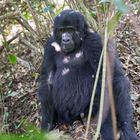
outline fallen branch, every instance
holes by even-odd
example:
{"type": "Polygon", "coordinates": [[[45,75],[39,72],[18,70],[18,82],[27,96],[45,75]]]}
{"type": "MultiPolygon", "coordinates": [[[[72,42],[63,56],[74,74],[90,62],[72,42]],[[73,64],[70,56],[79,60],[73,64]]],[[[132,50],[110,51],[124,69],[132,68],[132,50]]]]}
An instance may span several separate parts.
{"type": "MultiPolygon", "coordinates": [[[[23,32],[20,32],[18,33],[10,39],[7,41],[7,45],[8,45],[13,41],[19,37],[19,35],[23,32]]],[[[0,46],[0,53],[3,51],[4,47],[4,45],[0,46]]]]}
{"type": "Polygon", "coordinates": [[[36,33],[26,20],[21,16],[23,15],[19,15],[19,16],[15,18],[18,22],[20,24],[31,33],[31,34],[35,40],[38,40],[38,37],[36,33]]]}
{"type": "Polygon", "coordinates": [[[9,19],[9,18],[13,18],[18,15],[18,11],[14,11],[16,12],[10,12],[5,14],[1,16],[0,15],[0,20],[9,19]]]}
{"type": "Polygon", "coordinates": [[[36,52],[37,53],[40,51],[35,47],[34,46],[34,45],[29,42],[29,41],[22,38],[19,40],[20,43],[28,47],[32,50],[36,52]]]}
{"type": "Polygon", "coordinates": [[[34,70],[35,69],[31,63],[24,60],[18,57],[17,56],[17,61],[18,63],[26,68],[28,68],[30,70],[34,70]]]}

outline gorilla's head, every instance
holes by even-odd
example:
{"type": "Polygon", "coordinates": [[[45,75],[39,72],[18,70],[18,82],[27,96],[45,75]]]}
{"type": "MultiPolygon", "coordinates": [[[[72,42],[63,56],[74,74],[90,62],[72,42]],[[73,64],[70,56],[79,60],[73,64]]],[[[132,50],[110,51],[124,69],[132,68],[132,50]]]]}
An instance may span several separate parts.
{"type": "Polygon", "coordinates": [[[70,53],[77,49],[81,44],[82,41],[84,37],[88,31],[88,26],[83,15],[80,13],[76,11],[70,10],[63,10],[59,15],[58,14],[54,20],[54,32],[53,32],[55,40],[60,46],[62,51],[65,53],[70,53]]]}

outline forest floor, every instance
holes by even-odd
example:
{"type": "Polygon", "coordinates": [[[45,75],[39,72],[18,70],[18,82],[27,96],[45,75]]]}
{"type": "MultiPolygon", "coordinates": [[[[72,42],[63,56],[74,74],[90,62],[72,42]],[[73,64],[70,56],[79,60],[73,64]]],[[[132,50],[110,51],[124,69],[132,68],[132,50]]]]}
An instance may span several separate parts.
{"type": "MultiPolygon", "coordinates": [[[[11,133],[18,134],[28,133],[32,128],[34,123],[34,126],[39,127],[40,121],[40,104],[37,97],[37,79],[32,70],[25,68],[19,64],[12,66],[8,66],[5,62],[6,58],[2,55],[0,63],[0,77],[2,85],[0,93],[3,93],[3,102],[0,108],[0,119],[2,131],[6,131],[11,133]]],[[[138,30],[140,30],[140,13],[133,13],[133,16],[129,15],[123,17],[118,26],[116,32],[115,39],[116,37],[117,48],[125,73],[128,77],[131,83],[131,97],[134,109],[134,123],[136,132],[140,137],[140,35],[138,30]],[[135,23],[133,22],[135,18],[135,23]]],[[[78,128],[71,129],[70,134],[75,137],[81,137],[83,131],[85,130],[83,126],[80,126],[76,124],[78,128]]],[[[32,56],[33,61],[37,61],[36,63],[40,65],[41,60],[43,56],[32,56]]],[[[21,50],[23,51],[16,55],[23,56],[23,58],[26,54],[26,57],[32,53],[26,50],[21,50]]]]}

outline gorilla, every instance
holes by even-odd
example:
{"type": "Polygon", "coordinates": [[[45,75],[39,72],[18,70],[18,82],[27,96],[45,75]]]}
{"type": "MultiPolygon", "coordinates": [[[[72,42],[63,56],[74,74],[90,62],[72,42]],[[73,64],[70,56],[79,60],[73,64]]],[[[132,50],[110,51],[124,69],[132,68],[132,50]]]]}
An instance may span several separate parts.
{"type": "MultiPolygon", "coordinates": [[[[83,15],[79,12],[69,9],[70,10],[65,10],[55,17],[54,22],[53,34],[48,40],[45,45],[44,50],[44,57],[40,77],[40,81],[38,93],[39,98],[41,103],[42,115],[42,119],[41,126],[42,130],[51,130],[58,124],[72,124],[76,120],[81,120],[81,112],[86,117],[88,113],[92,92],[99,61],[103,47],[100,35],[98,33],[90,31],[87,23],[83,15]]],[[[115,106],[117,121],[117,127],[120,131],[120,140],[137,140],[139,139],[134,131],[132,121],[132,107],[129,93],[130,89],[129,86],[129,82],[124,75],[120,61],[116,55],[114,59],[114,65],[112,77],[112,83],[115,106]]],[[[102,139],[107,140],[114,140],[113,130],[111,118],[111,110],[109,105],[109,110],[105,112],[106,116],[105,120],[102,124],[101,129],[101,133],[102,139]]],[[[94,103],[92,113],[92,118],[99,112],[99,108],[101,88],[102,76],[101,72],[100,72],[94,103]]]]}

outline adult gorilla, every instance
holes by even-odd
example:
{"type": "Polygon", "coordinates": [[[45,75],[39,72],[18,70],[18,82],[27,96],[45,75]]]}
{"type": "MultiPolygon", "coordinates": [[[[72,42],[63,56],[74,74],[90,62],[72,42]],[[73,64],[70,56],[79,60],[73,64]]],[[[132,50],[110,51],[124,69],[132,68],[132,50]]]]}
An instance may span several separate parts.
{"type": "MultiPolygon", "coordinates": [[[[58,123],[70,124],[74,121],[80,118],[80,114],[83,113],[86,117],[89,109],[90,99],[92,94],[92,90],[99,61],[102,50],[102,45],[100,36],[96,33],[90,32],[87,24],[85,20],[83,15],[78,12],[71,10],[64,10],[55,18],[54,23],[54,29],[53,34],[47,42],[45,47],[44,62],[43,60],[42,70],[40,78],[39,97],[41,102],[42,112],[42,123],[41,125],[42,129],[51,129],[58,123]]],[[[113,89],[116,108],[117,120],[118,129],[122,130],[121,131],[121,139],[128,140],[139,140],[135,133],[133,129],[132,122],[132,111],[129,93],[129,83],[125,77],[122,70],[120,63],[117,57],[114,60],[113,80],[112,83],[113,89]]],[[[104,140],[113,140],[113,133],[112,126],[110,109],[105,112],[107,117],[103,123],[101,129],[101,134],[104,140]]],[[[94,103],[92,115],[94,117],[98,113],[99,107],[101,87],[101,74],[100,74],[94,103]]]]}

